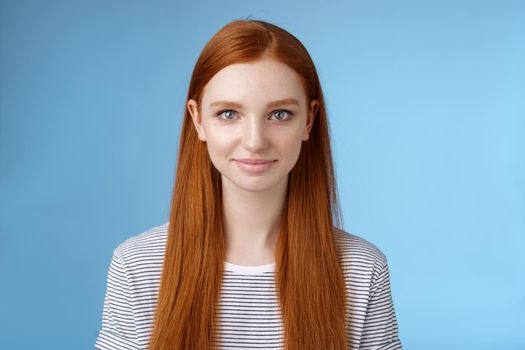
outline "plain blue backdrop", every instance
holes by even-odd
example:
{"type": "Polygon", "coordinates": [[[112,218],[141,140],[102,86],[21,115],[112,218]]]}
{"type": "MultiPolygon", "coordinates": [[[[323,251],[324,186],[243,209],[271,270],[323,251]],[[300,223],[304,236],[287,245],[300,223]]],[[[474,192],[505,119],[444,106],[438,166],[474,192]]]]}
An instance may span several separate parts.
{"type": "Polygon", "coordinates": [[[233,19],[250,17],[270,21],[288,30],[304,43],[316,63],[326,97],[345,229],[376,244],[387,255],[400,336],[406,349],[525,350],[525,1],[220,1],[52,1],[24,0],[0,2],[0,343],[3,349],[92,349],[100,326],[107,271],[113,249],[125,239],[167,221],[184,103],[191,72],[202,47],[218,29],[233,19]]]}

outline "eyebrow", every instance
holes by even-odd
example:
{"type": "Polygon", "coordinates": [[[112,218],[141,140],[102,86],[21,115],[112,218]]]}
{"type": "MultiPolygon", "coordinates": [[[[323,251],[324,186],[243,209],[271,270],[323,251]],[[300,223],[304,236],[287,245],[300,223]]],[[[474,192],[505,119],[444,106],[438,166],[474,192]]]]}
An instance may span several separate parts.
{"type": "MultiPolygon", "coordinates": [[[[295,105],[299,106],[299,102],[294,98],[286,98],[288,99],[284,99],[272,101],[268,103],[266,107],[269,108],[278,106],[283,105],[295,105]]],[[[240,103],[232,101],[215,101],[215,102],[210,103],[209,108],[216,106],[220,106],[236,108],[240,108],[244,107],[240,103]]]]}

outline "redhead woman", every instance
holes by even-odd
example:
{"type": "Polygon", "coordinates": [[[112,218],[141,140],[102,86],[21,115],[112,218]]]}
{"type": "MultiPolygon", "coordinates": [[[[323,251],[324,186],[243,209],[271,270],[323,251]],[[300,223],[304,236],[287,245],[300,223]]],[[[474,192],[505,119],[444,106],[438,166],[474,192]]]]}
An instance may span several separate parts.
{"type": "Polygon", "coordinates": [[[390,287],[387,258],[376,246],[362,238],[341,230],[326,111],[320,82],[312,59],[300,41],[282,28],[260,20],[236,20],[221,28],[205,46],[194,68],[187,97],[181,134],[177,168],[169,221],[126,240],[115,249],[109,269],[102,324],[95,347],[99,349],[145,349],[158,350],[191,349],[368,349],[383,350],[402,349],[390,287]]]}

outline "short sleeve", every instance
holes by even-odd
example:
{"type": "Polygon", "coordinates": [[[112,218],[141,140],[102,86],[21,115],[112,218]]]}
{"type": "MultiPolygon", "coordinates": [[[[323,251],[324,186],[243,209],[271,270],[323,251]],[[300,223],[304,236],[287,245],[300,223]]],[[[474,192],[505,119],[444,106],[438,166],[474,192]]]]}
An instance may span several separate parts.
{"type": "Polygon", "coordinates": [[[107,284],[103,308],[102,325],[95,343],[95,349],[102,350],[135,350],[142,349],[137,342],[137,334],[135,318],[133,295],[131,291],[130,285],[125,266],[119,256],[117,248],[113,253],[107,277],[107,284]]]}
{"type": "Polygon", "coordinates": [[[382,265],[377,271],[372,280],[369,300],[366,312],[361,341],[359,350],[402,350],[402,345],[398,335],[398,326],[393,302],[391,294],[390,277],[388,265],[385,257],[382,265]]]}

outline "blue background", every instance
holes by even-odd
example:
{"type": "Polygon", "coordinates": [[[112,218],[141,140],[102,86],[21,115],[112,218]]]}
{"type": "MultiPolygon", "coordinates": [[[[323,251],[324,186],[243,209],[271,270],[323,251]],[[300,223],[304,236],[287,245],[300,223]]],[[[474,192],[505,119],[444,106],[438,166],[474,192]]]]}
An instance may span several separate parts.
{"type": "Polygon", "coordinates": [[[185,96],[194,63],[207,40],[229,20],[249,17],[274,22],[297,36],[311,53],[319,72],[327,102],[345,229],[374,243],[387,255],[400,335],[405,349],[525,349],[525,1],[292,1],[206,1],[35,1],[2,1],[0,7],[0,343],[4,349],[92,349],[100,325],[107,270],[114,247],[127,238],[167,221],[185,96]]]}

